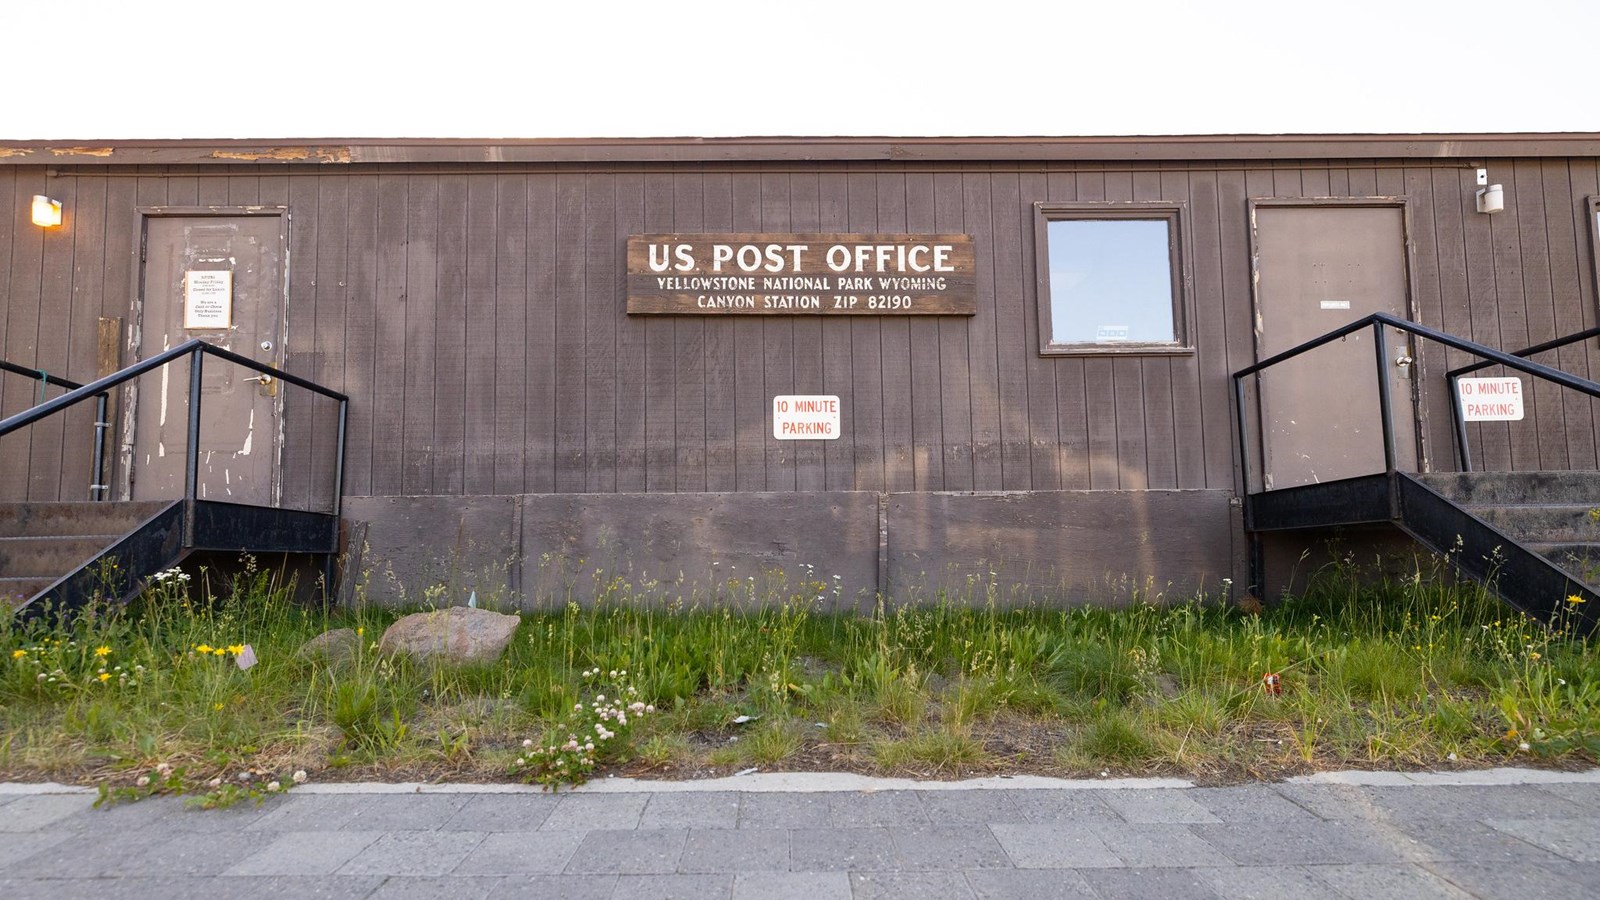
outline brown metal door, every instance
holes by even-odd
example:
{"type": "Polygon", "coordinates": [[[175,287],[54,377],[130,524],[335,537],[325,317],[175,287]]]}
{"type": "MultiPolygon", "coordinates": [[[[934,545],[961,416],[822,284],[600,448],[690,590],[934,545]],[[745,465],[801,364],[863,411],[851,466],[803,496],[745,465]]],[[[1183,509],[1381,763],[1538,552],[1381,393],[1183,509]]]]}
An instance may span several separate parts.
{"type": "MultiPolygon", "coordinates": [[[[1257,204],[1254,209],[1258,358],[1265,359],[1376,311],[1410,319],[1404,211],[1400,205],[1325,205],[1303,206],[1257,204]]],[[[1265,488],[1281,488],[1376,473],[1385,470],[1373,331],[1363,330],[1264,371],[1260,385],[1265,488]]],[[[1410,336],[1389,328],[1384,368],[1391,385],[1397,467],[1414,470],[1418,456],[1410,336]]]]}
{"type": "MultiPolygon", "coordinates": [[[[280,366],[284,327],[284,239],[282,215],[178,215],[162,212],[145,216],[139,330],[132,339],[141,360],[194,337],[273,366],[280,366]]],[[[278,385],[239,365],[208,355],[202,367],[198,498],[269,506],[278,499],[281,407],[278,385]]],[[[130,452],[132,499],[173,499],[183,496],[186,472],[189,364],[180,360],[138,379],[130,452]]]]}

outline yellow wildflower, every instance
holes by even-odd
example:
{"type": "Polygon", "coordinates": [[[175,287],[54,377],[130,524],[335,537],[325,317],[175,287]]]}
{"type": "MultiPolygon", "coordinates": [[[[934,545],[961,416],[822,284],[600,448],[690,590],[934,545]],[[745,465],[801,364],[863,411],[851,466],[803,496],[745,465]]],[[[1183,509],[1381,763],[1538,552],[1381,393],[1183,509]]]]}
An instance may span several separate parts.
{"type": "Polygon", "coordinates": [[[234,644],[227,647],[227,652],[235,656],[241,655],[244,651],[244,645],[240,644],[234,644]]]}
{"type": "Polygon", "coordinates": [[[1573,605],[1585,603],[1587,601],[1582,596],[1575,594],[1566,597],[1566,602],[1573,605]]]}
{"type": "Polygon", "coordinates": [[[206,644],[202,644],[196,645],[195,650],[202,655],[210,654],[213,648],[206,644]]]}
{"type": "Polygon", "coordinates": [[[227,648],[219,647],[215,648],[211,651],[213,655],[218,656],[223,656],[227,654],[227,648]]]}
{"type": "Polygon", "coordinates": [[[1541,659],[1541,655],[1537,652],[1533,652],[1529,654],[1529,659],[1536,661],[1541,659]]]}
{"type": "Polygon", "coordinates": [[[12,656],[13,659],[19,659],[23,658],[27,655],[27,651],[22,649],[18,649],[13,651],[12,656]]]}
{"type": "Polygon", "coordinates": [[[111,676],[108,673],[102,672],[97,677],[98,680],[103,683],[109,680],[111,676]]]}
{"type": "Polygon", "coordinates": [[[224,704],[220,702],[214,703],[214,710],[219,711],[224,708],[224,704]]]}
{"type": "Polygon", "coordinates": [[[111,647],[103,645],[96,648],[94,652],[96,657],[105,657],[111,654],[111,647]]]}

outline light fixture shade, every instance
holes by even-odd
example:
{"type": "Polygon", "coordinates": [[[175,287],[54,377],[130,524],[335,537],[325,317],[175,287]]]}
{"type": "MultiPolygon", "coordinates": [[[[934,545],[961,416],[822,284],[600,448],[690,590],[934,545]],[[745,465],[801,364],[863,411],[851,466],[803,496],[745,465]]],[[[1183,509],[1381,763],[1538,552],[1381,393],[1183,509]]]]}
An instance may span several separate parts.
{"type": "Polygon", "coordinates": [[[1479,213],[1490,214],[1498,213],[1504,210],[1504,193],[1502,184],[1492,184],[1478,190],[1476,194],[1476,208],[1479,213]]]}
{"type": "Polygon", "coordinates": [[[31,215],[33,224],[42,227],[56,227],[62,224],[62,206],[61,202],[44,195],[34,195],[32,201],[32,208],[31,215]]]}

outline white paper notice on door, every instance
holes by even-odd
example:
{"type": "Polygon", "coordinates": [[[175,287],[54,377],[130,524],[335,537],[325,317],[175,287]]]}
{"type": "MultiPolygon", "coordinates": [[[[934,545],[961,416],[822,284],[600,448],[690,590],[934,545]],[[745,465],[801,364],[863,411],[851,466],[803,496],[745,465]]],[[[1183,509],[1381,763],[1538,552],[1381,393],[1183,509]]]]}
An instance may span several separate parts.
{"type": "Polygon", "coordinates": [[[223,270],[193,270],[185,273],[184,310],[184,326],[185,330],[228,329],[232,324],[232,272],[223,270]]]}

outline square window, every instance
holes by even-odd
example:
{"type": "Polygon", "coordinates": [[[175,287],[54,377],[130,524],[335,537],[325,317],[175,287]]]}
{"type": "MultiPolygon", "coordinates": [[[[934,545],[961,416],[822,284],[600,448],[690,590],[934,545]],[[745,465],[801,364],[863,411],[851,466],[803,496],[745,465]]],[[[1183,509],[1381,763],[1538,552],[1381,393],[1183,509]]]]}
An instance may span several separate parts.
{"type": "Polygon", "coordinates": [[[1191,352],[1186,327],[1184,277],[1179,203],[1126,203],[1062,204],[1038,203],[1037,212],[1041,354],[1142,353],[1191,352]]]}

